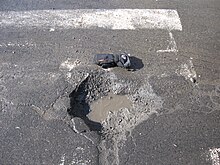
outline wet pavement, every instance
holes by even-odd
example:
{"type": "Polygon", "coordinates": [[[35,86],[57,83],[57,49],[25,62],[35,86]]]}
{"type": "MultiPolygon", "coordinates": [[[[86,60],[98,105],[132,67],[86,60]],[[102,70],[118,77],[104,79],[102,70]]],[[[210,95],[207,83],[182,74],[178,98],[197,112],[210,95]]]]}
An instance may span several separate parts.
{"type": "MultiPolygon", "coordinates": [[[[12,0],[5,2],[0,2],[0,12],[11,11],[49,10],[66,9],[113,9],[117,8],[172,9],[177,10],[182,24],[182,31],[169,31],[161,29],[121,30],[108,30],[100,28],[86,29],[26,28],[0,27],[0,145],[0,164],[57,164],[61,165],[72,164],[94,164],[107,165],[118,164],[122,165],[127,164],[149,165],[162,164],[166,165],[173,164],[201,164],[219,165],[220,131],[220,65],[219,49],[220,5],[217,0],[207,1],[192,0],[188,1],[125,1],[69,1],[21,1],[12,0]],[[125,51],[131,53],[132,69],[114,68],[110,70],[104,70],[92,63],[93,55],[99,53],[116,53],[125,51]],[[113,107],[108,116],[91,117],[94,112],[90,112],[95,104],[100,105],[100,101],[113,107]],[[130,106],[119,106],[118,102],[124,99],[130,106]],[[213,157],[213,150],[216,154],[213,157]],[[101,119],[102,123],[97,122],[101,119]]],[[[103,107],[97,106],[98,112],[103,107]]]]}

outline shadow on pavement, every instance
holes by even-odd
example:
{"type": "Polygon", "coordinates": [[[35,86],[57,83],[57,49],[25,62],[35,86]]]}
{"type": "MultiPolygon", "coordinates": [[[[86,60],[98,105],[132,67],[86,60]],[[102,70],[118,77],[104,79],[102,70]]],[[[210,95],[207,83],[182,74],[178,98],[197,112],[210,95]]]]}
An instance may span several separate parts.
{"type": "Polygon", "coordinates": [[[132,69],[134,71],[142,69],[144,66],[144,65],[141,59],[138,58],[133,56],[128,57],[130,58],[131,64],[130,68],[128,69],[132,69]]]}
{"type": "Polygon", "coordinates": [[[100,123],[92,121],[86,116],[89,112],[90,111],[90,107],[86,100],[86,97],[88,93],[88,91],[85,91],[85,86],[87,82],[87,80],[83,80],[85,81],[81,83],[81,85],[72,92],[69,97],[70,97],[70,109],[67,110],[68,114],[72,117],[78,117],[82,119],[88,127],[89,127],[90,131],[101,131],[102,127],[102,126],[100,123]]]}

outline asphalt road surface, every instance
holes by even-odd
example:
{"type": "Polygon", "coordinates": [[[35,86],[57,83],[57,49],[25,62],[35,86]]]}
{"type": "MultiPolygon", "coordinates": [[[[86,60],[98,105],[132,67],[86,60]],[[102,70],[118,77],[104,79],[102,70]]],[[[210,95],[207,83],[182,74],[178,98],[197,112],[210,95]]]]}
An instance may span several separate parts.
{"type": "Polygon", "coordinates": [[[8,0],[0,2],[0,164],[5,165],[17,164],[28,165],[97,165],[220,165],[220,37],[220,0],[138,0],[134,1],[116,0],[85,0],[81,1],[71,0],[8,0]],[[120,109],[109,113],[108,117],[101,123],[91,121],[87,116],[91,104],[104,97],[111,96],[109,103],[114,108],[117,103],[114,98],[114,94],[122,95],[132,103],[132,107],[120,109]],[[119,53],[124,51],[131,54],[132,70],[114,68],[110,70],[104,70],[91,62],[95,53],[119,53]]]}

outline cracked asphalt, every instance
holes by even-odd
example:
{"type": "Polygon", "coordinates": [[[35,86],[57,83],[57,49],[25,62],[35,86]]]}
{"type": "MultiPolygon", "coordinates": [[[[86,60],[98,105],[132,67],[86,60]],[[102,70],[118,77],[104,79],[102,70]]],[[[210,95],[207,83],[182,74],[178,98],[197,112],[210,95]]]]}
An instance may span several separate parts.
{"type": "MultiPolygon", "coordinates": [[[[171,41],[169,31],[152,29],[134,30],[80,29],[53,29],[0,27],[0,164],[7,165],[13,164],[42,165],[67,165],[73,164],[80,165],[115,165],[168,165],[172,164],[185,165],[220,165],[219,159],[214,159],[211,155],[210,150],[220,148],[220,58],[219,54],[220,46],[220,4],[218,0],[203,1],[195,0],[180,1],[140,0],[136,1],[100,0],[86,1],[67,0],[63,1],[57,0],[45,1],[8,0],[0,2],[0,12],[15,11],[81,9],[113,9],[117,8],[142,9],[174,9],[178,12],[182,25],[183,31],[172,31],[178,51],[163,52],[157,50],[165,50],[171,41]],[[131,109],[125,108],[111,114],[101,124],[89,120],[80,110],[89,109],[89,104],[109,94],[113,93],[126,96],[133,104],[131,109]],[[130,71],[119,68],[114,68],[107,71],[93,65],[92,59],[95,53],[116,53],[125,51],[133,55],[133,64],[134,70],[130,71]]],[[[220,157],[218,151],[216,158],[220,157]]]]}

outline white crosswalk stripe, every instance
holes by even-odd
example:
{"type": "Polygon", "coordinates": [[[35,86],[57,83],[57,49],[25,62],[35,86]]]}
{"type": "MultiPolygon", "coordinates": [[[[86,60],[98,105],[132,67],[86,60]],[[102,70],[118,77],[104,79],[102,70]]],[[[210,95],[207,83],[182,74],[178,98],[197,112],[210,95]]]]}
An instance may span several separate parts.
{"type": "Polygon", "coordinates": [[[23,27],[30,28],[34,27],[45,28],[60,28],[64,29],[83,28],[89,29],[98,27],[103,28],[115,30],[120,30],[151,29],[164,29],[169,31],[173,30],[177,30],[181,31],[182,27],[180,19],[177,11],[169,9],[78,9],[74,10],[45,10],[23,11],[16,11],[0,12],[0,27],[23,27]]]}

